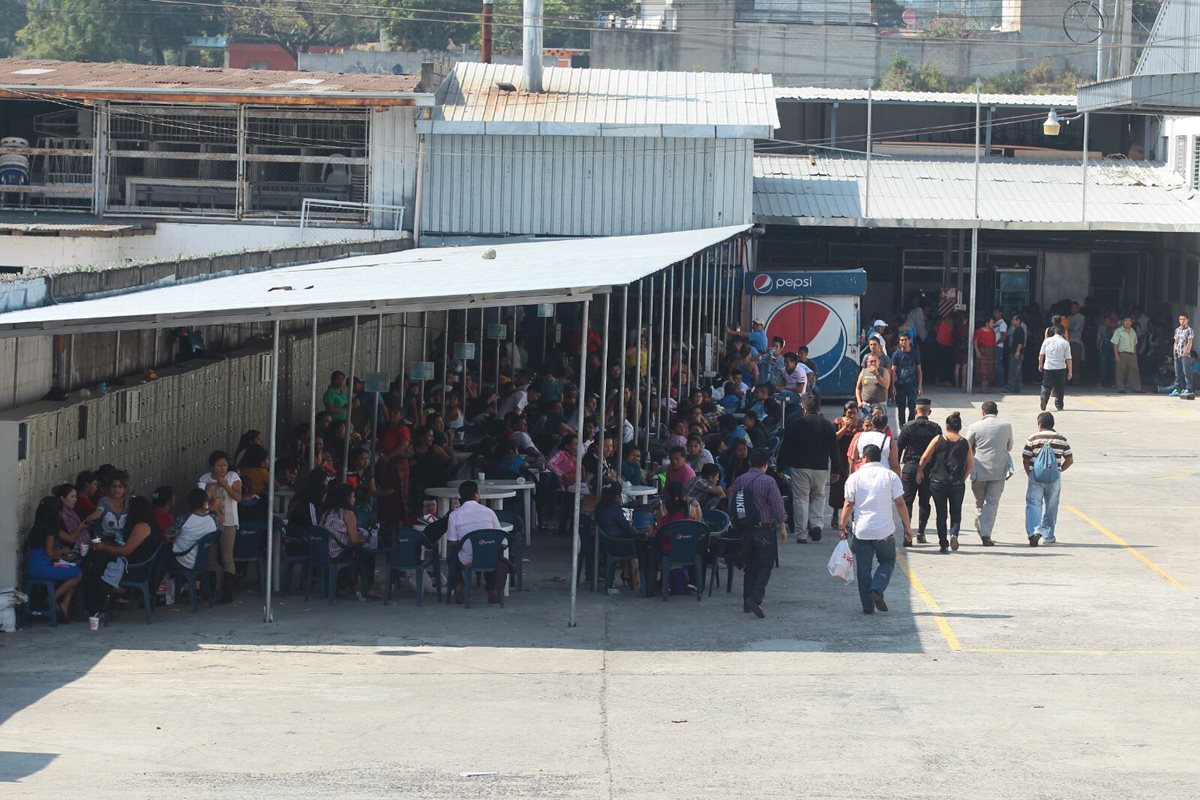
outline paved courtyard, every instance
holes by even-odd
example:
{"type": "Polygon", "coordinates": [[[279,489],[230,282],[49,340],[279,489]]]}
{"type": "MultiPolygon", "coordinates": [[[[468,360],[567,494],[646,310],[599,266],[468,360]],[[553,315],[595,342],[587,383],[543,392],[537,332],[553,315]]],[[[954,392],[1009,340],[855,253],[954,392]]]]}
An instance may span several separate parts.
{"type": "MultiPolygon", "coordinates": [[[[1157,396],[1071,396],[1058,426],[1076,449],[1076,466],[1066,473],[1057,545],[1030,549],[1023,534],[1024,475],[1008,483],[992,550],[979,547],[967,509],[962,551],[942,556],[933,543],[908,551],[888,593],[890,614],[861,615],[853,588],[837,585],[824,570],[835,536],[814,544],[785,544],[760,622],[742,613],[738,594],[665,602],[581,592],[578,628],[568,629],[565,544],[537,536],[529,556],[529,589],[504,608],[398,604],[305,603],[296,595],[282,597],[273,625],[264,625],[254,595],[217,610],[159,609],[149,627],[132,611],[98,634],[80,624],[0,636],[0,797],[116,797],[607,798],[738,796],[746,798],[1189,798],[1200,780],[1200,703],[1195,695],[1200,652],[1195,521],[1200,511],[1200,405],[1157,396]]],[[[1033,431],[1038,398],[1030,393],[997,399],[1021,440],[1033,431]]],[[[935,420],[957,407],[972,422],[982,397],[935,395],[935,420]]]]}

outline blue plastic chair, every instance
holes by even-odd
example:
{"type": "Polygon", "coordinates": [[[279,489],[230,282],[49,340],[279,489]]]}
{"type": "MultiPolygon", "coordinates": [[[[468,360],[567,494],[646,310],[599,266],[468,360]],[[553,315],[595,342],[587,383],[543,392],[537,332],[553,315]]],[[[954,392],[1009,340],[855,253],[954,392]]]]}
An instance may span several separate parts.
{"type": "MultiPolygon", "coordinates": [[[[188,586],[192,612],[194,613],[198,610],[197,593],[198,585],[202,582],[205,587],[208,606],[212,608],[214,604],[215,587],[208,570],[209,552],[218,540],[219,532],[214,532],[204,536],[185,551],[174,553],[174,559],[168,561],[167,573],[174,578],[185,580],[188,586]],[[177,563],[178,557],[191,552],[196,553],[192,569],[186,569],[177,563]]],[[[181,582],[176,580],[175,593],[177,598],[182,587],[181,582]]]]}
{"type": "Polygon", "coordinates": [[[578,579],[585,579],[591,574],[595,555],[594,550],[594,526],[592,517],[581,512],[579,523],[580,549],[576,567],[578,579]]]}
{"type": "MultiPolygon", "coordinates": [[[[470,533],[463,537],[462,542],[470,541],[472,549],[472,565],[462,565],[465,607],[470,609],[474,575],[477,573],[484,574],[497,571],[505,542],[511,539],[509,534],[501,530],[481,530],[470,533]]],[[[504,607],[504,586],[496,585],[500,606],[504,607]]]]}
{"type": "Polygon", "coordinates": [[[410,572],[414,577],[418,607],[423,606],[423,590],[426,570],[430,568],[434,570],[434,583],[438,602],[442,603],[442,585],[439,558],[435,549],[428,558],[421,558],[425,542],[421,533],[411,528],[404,528],[394,532],[392,545],[387,552],[384,605],[389,605],[392,601],[394,581],[398,572],[410,572]]]}
{"type": "Polygon", "coordinates": [[[307,535],[310,555],[308,570],[305,582],[305,601],[309,601],[309,591],[312,582],[318,575],[322,575],[328,604],[333,605],[336,594],[337,577],[344,570],[353,570],[357,568],[357,562],[334,562],[329,556],[329,541],[332,535],[327,529],[319,526],[311,526],[307,535]]]}
{"type": "Polygon", "coordinates": [[[525,522],[521,514],[515,511],[499,510],[495,512],[500,523],[512,524],[513,529],[509,538],[509,559],[513,566],[515,577],[514,584],[517,591],[523,591],[523,552],[525,540],[525,522]]]}
{"type": "Polygon", "coordinates": [[[307,535],[303,532],[299,535],[290,534],[285,526],[282,533],[281,540],[280,588],[283,593],[290,592],[293,572],[297,564],[302,567],[301,573],[306,584],[309,576],[310,550],[307,535]],[[289,553],[289,549],[294,552],[289,553]]]}
{"type": "Polygon", "coordinates": [[[659,533],[659,541],[666,538],[670,543],[670,553],[662,553],[661,561],[662,569],[662,593],[664,602],[669,599],[669,575],[672,566],[693,566],[696,583],[697,602],[702,599],[704,584],[704,562],[705,546],[709,533],[709,528],[705,523],[693,520],[678,520],[665,525],[659,533]]]}
{"type": "Polygon", "coordinates": [[[708,588],[708,593],[711,598],[714,587],[720,585],[720,562],[724,558],[727,570],[727,593],[731,592],[733,572],[735,568],[733,561],[735,549],[740,548],[741,537],[731,531],[731,521],[727,513],[717,510],[708,510],[703,513],[705,523],[709,528],[712,537],[710,552],[713,558],[712,576],[708,588]]]}
{"type": "MultiPolygon", "coordinates": [[[[140,562],[127,564],[126,576],[132,571],[144,571],[142,578],[133,578],[123,577],[119,584],[121,588],[137,589],[141,593],[143,604],[146,624],[151,624],[151,616],[155,603],[160,574],[158,567],[158,560],[163,549],[161,542],[147,559],[140,562]]],[[[111,615],[111,594],[105,604],[105,617],[106,624],[111,615]]]]}
{"type": "MultiPolygon", "coordinates": [[[[235,567],[239,564],[254,564],[256,571],[256,580],[261,594],[264,590],[265,572],[264,559],[262,555],[262,544],[267,528],[266,520],[247,520],[239,525],[234,545],[233,560],[235,567]]],[[[277,517],[274,525],[282,525],[281,520],[277,517]]]]}
{"type": "Polygon", "coordinates": [[[33,614],[32,609],[35,588],[42,587],[46,594],[48,610],[46,615],[51,627],[57,627],[57,604],[55,600],[55,593],[59,582],[45,579],[27,579],[25,583],[24,592],[29,597],[29,601],[25,603],[22,609],[22,625],[27,626],[33,614]]]}
{"type": "Polygon", "coordinates": [[[613,588],[616,567],[622,564],[629,564],[631,569],[634,561],[638,558],[637,548],[635,540],[626,536],[616,536],[605,530],[598,522],[596,526],[596,534],[600,537],[604,568],[604,584],[606,589],[613,588]]]}

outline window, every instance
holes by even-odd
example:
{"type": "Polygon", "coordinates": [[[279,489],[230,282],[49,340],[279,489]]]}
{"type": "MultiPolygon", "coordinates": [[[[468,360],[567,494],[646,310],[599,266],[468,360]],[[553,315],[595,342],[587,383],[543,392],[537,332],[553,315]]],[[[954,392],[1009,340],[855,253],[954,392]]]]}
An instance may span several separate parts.
{"type": "Polygon", "coordinates": [[[1174,161],[1174,171],[1181,177],[1186,177],[1186,136],[1175,136],[1174,161]]]}

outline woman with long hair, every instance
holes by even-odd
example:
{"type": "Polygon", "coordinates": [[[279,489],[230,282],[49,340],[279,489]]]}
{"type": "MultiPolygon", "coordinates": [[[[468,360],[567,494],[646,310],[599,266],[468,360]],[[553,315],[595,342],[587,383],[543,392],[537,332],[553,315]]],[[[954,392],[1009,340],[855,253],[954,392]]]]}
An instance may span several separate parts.
{"type": "Polygon", "coordinates": [[[72,599],[81,579],[80,566],[62,560],[72,555],[74,540],[63,530],[60,516],[64,507],[63,502],[59,497],[51,496],[42,499],[37,507],[34,522],[28,535],[28,577],[33,580],[47,580],[55,582],[52,598],[47,597],[47,603],[54,602],[58,608],[58,619],[67,622],[72,599]]]}
{"type": "Polygon", "coordinates": [[[126,570],[117,580],[136,580],[144,577],[153,570],[154,563],[147,563],[162,541],[162,535],[154,519],[153,507],[149,498],[142,496],[132,496],[129,501],[124,524],[123,544],[117,544],[106,539],[93,543],[85,583],[85,604],[88,615],[103,612],[107,597],[114,592],[116,584],[104,580],[105,569],[109,563],[123,557],[127,561],[126,570]]]}
{"type": "Polygon", "coordinates": [[[918,484],[928,475],[930,482],[930,489],[935,506],[940,549],[942,553],[959,549],[958,538],[961,526],[961,516],[966,476],[972,472],[973,456],[967,440],[961,435],[962,425],[960,414],[955,411],[946,418],[944,432],[930,443],[921,457],[916,478],[918,484]]]}

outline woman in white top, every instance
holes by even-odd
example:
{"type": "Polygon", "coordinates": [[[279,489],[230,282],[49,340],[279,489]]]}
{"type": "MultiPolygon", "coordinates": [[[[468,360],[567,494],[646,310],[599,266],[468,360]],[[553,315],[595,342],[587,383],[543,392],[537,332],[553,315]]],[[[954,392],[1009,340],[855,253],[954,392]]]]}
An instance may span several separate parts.
{"type": "Polygon", "coordinates": [[[222,570],[216,570],[215,554],[210,556],[210,568],[221,576],[221,592],[219,602],[230,602],[236,589],[237,577],[233,557],[239,521],[238,514],[238,504],[242,498],[242,488],[240,476],[230,469],[230,459],[224,451],[214,451],[208,458],[209,471],[200,477],[197,485],[210,496],[210,505],[220,525],[219,556],[222,570]]]}
{"type": "Polygon", "coordinates": [[[873,415],[866,424],[864,431],[854,437],[855,457],[851,465],[853,473],[862,464],[864,447],[871,444],[879,447],[881,452],[881,462],[889,464],[891,469],[899,476],[900,471],[897,448],[893,447],[892,437],[886,433],[888,422],[886,416],[880,415],[873,415]]]}

